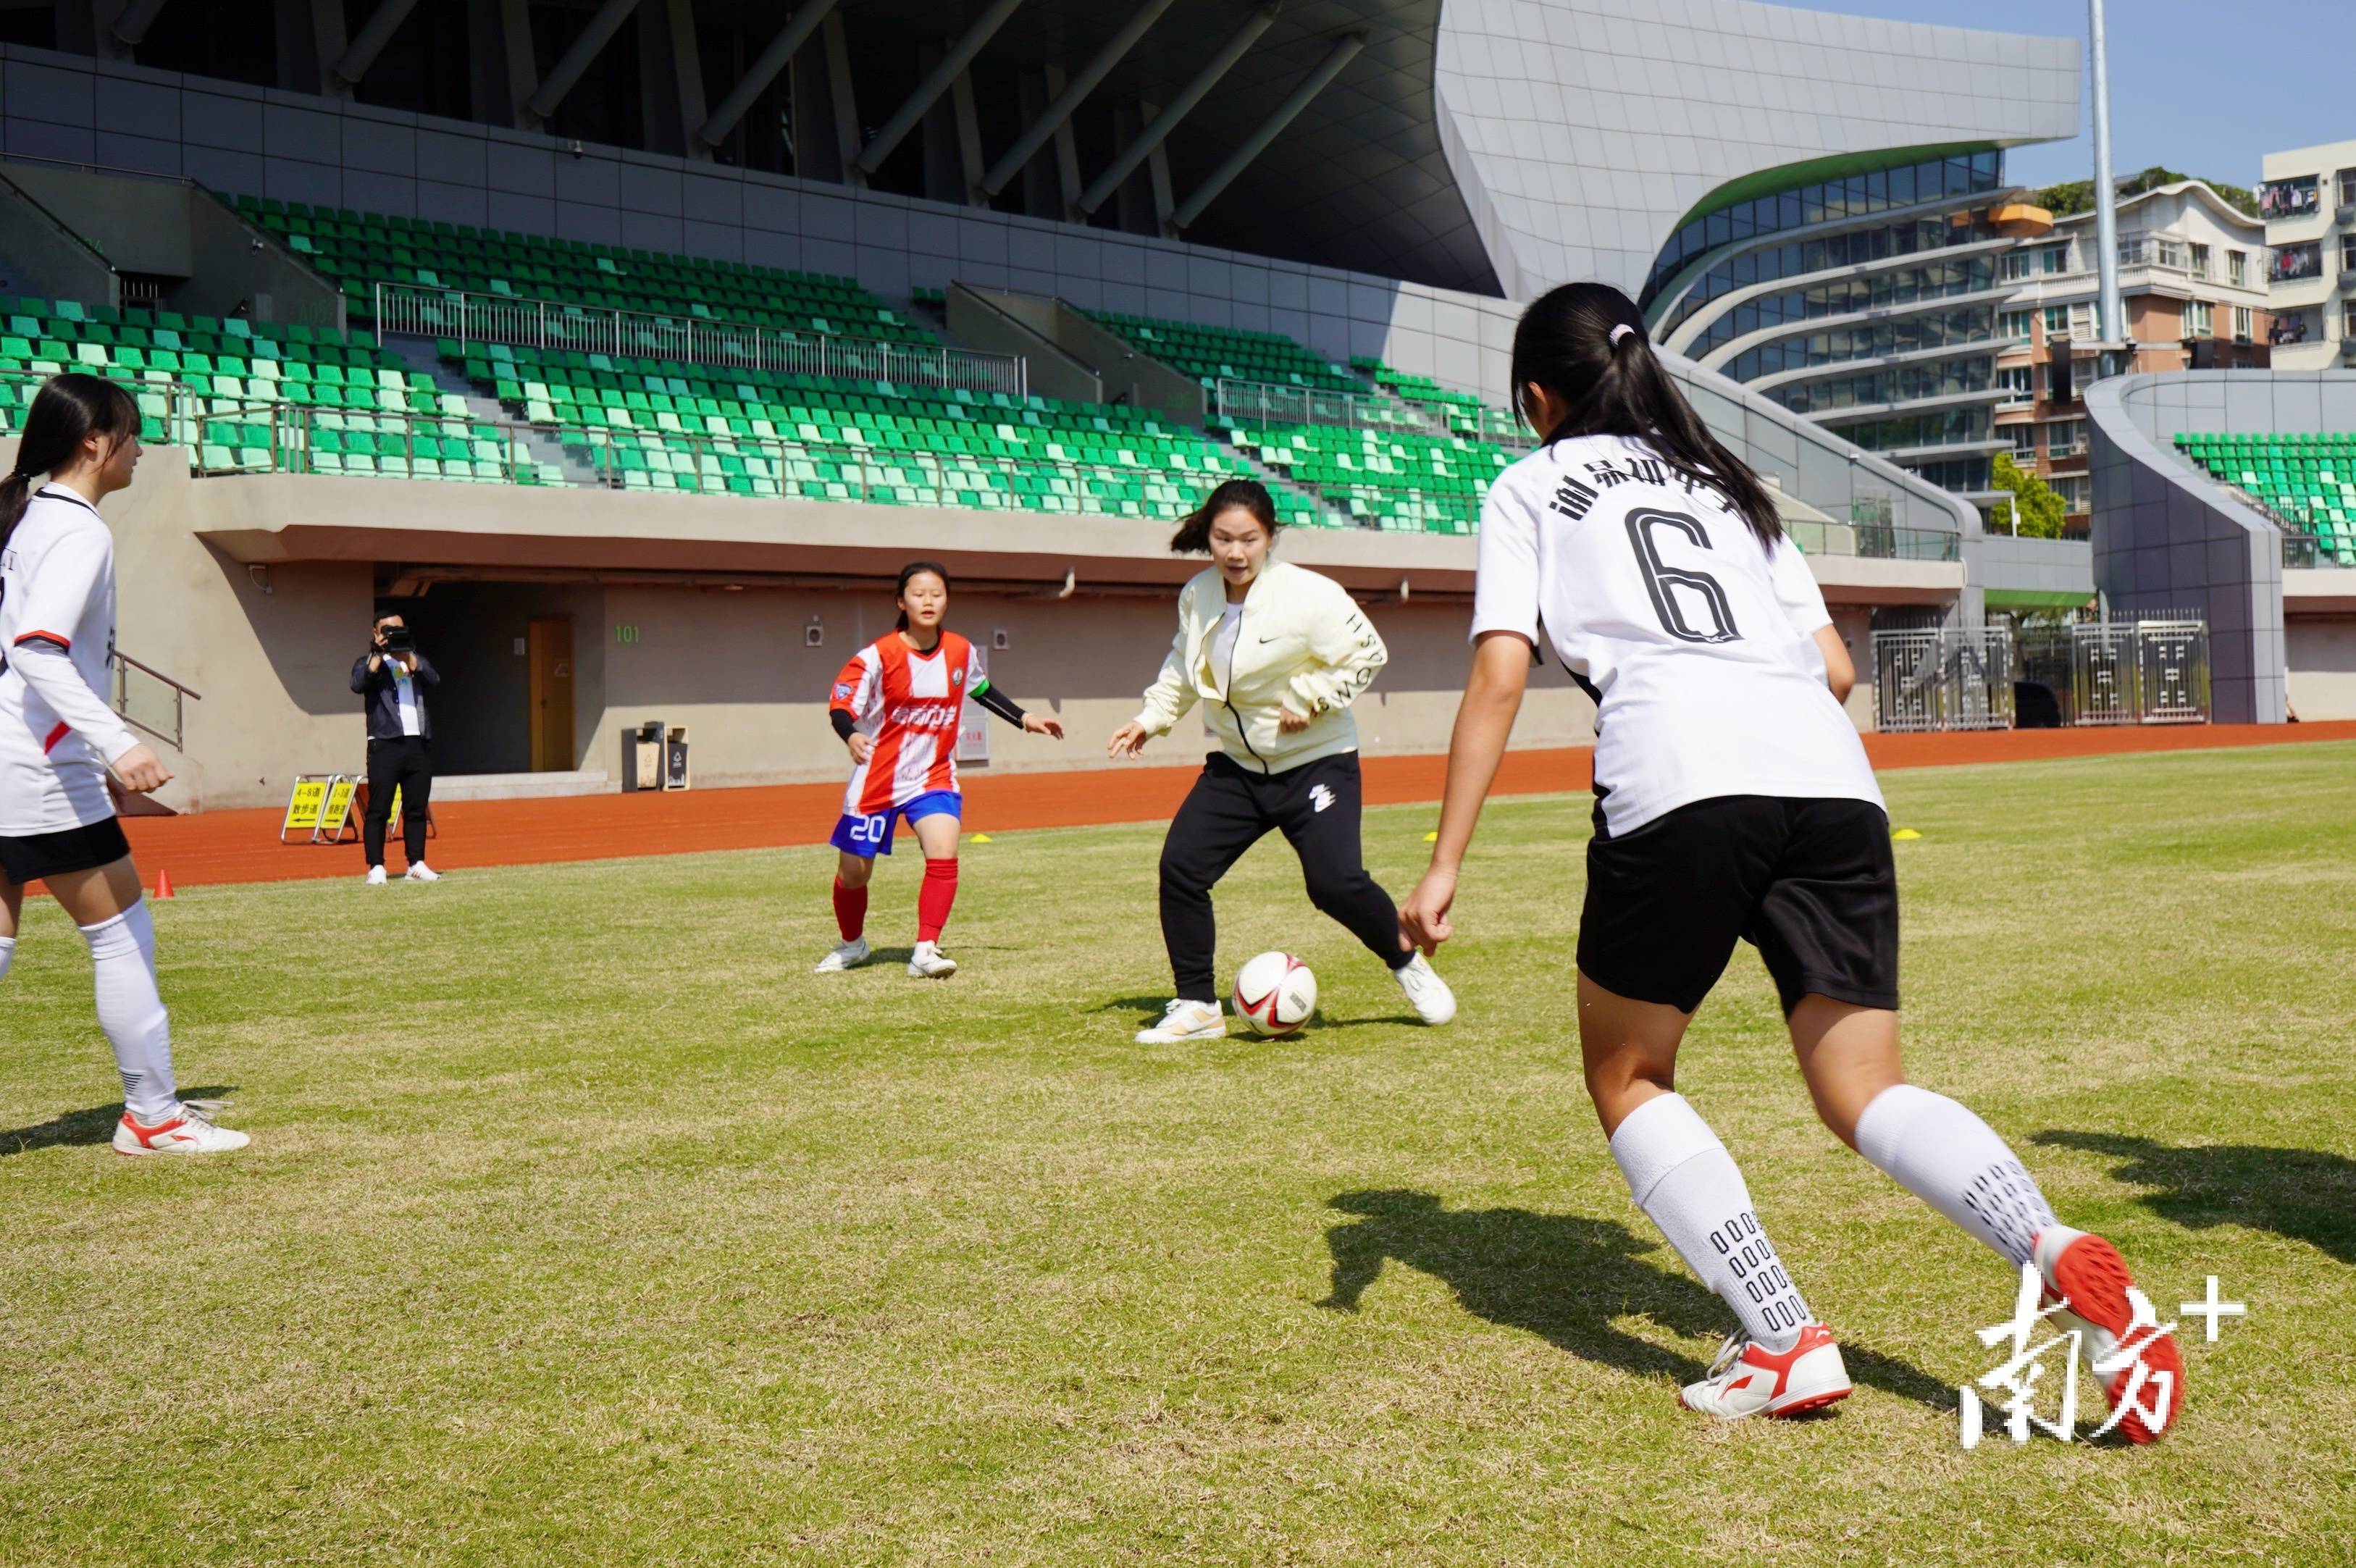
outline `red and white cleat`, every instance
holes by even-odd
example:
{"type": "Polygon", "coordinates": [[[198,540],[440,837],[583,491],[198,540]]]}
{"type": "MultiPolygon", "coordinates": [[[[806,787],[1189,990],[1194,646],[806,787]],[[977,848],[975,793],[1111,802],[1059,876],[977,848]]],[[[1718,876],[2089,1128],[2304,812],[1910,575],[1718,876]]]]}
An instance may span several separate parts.
{"type": "Polygon", "coordinates": [[[112,1138],[113,1151],[124,1155],[186,1155],[228,1152],[245,1147],[251,1142],[247,1133],[218,1127],[202,1109],[184,1102],[177,1112],[155,1124],[143,1123],[127,1109],[117,1123],[112,1138]]]}
{"type": "Polygon", "coordinates": [[[1739,1336],[1730,1337],[1703,1380],[1682,1390],[1679,1402],[1689,1410],[1733,1420],[1753,1415],[1790,1416],[1823,1408],[1847,1397],[1853,1389],[1831,1331],[1819,1322],[1804,1325],[1797,1343],[1779,1355],[1739,1336]]]}
{"type": "Polygon", "coordinates": [[[2037,1234],[2033,1257],[2048,1293],[2046,1305],[2065,1297],[2069,1306],[2052,1316],[2059,1327],[2083,1329],[2081,1352],[2114,1412],[2113,1423],[2131,1443],[2154,1442],[2174,1420],[2184,1403],[2184,1370],[2180,1349],[2172,1335],[2153,1333],[2158,1326],[2147,1300],[2139,1316],[2130,1272],[2119,1251],[2102,1237],[2055,1225],[2037,1234]]]}

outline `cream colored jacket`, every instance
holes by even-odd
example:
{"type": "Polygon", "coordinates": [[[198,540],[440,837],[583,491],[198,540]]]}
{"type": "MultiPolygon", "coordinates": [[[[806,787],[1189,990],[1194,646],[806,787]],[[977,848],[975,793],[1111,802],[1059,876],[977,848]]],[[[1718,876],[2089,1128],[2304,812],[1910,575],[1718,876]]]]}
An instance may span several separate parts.
{"type": "Polygon", "coordinates": [[[1177,636],[1135,722],[1155,736],[1165,735],[1199,701],[1206,704],[1207,720],[1228,757],[1254,772],[1282,772],[1330,755],[1355,750],[1359,742],[1350,705],[1371,683],[1387,660],[1387,650],[1367,617],[1338,583],[1302,567],[1271,561],[1248,588],[1230,671],[1214,669],[1214,645],[1226,604],[1224,580],[1215,567],[1194,577],[1181,592],[1177,636]],[[1286,735],[1279,728],[1279,709],[1287,704],[1312,719],[1307,728],[1286,735]]]}

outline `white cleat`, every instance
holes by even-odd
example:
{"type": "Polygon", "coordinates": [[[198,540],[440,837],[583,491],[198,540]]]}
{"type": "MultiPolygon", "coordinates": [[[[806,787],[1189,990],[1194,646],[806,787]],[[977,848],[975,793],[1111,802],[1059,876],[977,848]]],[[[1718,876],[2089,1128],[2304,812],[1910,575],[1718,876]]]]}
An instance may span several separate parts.
{"type": "Polygon", "coordinates": [[[441,875],[423,862],[409,865],[404,875],[404,881],[430,883],[441,880],[441,875]]]}
{"type": "Polygon", "coordinates": [[[1193,1001],[1181,998],[1169,1002],[1161,1023],[1139,1032],[1135,1036],[1136,1044],[1154,1045],[1224,1038],[1226,1032],[1224,1010],[1219,1003],[1193,1001]]]}
{"type": "Polygon", "coordinates": [[[380,865],[369,867],[364,879],[365,886],[380,886],[387,884],[387,875],[384,867],[380,865]]]}
{"type": "Polygon", "coordinates": [[[863,936],[839,943],[815,967],[814,973],[840,972],[865,965],[872,958],[872,950],[863,936]]]}
{"type": "Polygon", "coordinates": [[[1791,1416],[1825,1407],[1848,1396],[1852,1388],[1832,1332],[1819,1322],[1804,1325],[1797,1343],[1780,1355],[1738,1335],[1728,1337],[1704,1380],[1682,1389],[1679,1402],[1687,1409],[1726,1419],[1739,1419],[1753,1415],[1791,1416]]]}
{"type": "Polygon", "coordinates": [[[176,1112],[153,1124],[142,1122],[127,1109],[117,1123],[112,1142],[116,1153],[129,1156],[157,1155],[189,1155],[228,1152],[246,1147],[251,1140],[246,1133],[218,1127],[202,1110],[183,1102],[176,1112]]]}
{"type": "Polygon", "coordinates": [[[1427,1026],[1442,1026],[1451,1021],[1456,1013],[1456,1001],[1451,989],[1437,974],[1422,953],[1417,951],[1407,964],[1392,971],[1422,1023],[1427,1026]]]}
{"type": "Polygon", "coordinates": [[[947,978],[958,972],[956,961],[940,953],[935,941],[919,941],[914,947],[907,967],[907,973],[914,978],[947,978]]]}

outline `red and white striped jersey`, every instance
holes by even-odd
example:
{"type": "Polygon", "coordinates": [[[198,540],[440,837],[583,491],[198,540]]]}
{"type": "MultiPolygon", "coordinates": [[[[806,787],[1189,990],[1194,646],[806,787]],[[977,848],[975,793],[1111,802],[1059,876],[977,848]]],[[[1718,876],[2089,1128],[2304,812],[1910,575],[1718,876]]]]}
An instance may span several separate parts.
{"type": "Polygon", "coordinates": [[[870,759],[851,772],[843,809],[845,815],[871,815],[891,810],[928,792],[958,790],[955,757],[964,699],[988,688],[979,652],[966,638],[946,628],[930,654],[916,651],[896,630],[861,650],[841,671],[832,688],[830,708],[849,714],[857,728],[875,739],[870,759]]]}

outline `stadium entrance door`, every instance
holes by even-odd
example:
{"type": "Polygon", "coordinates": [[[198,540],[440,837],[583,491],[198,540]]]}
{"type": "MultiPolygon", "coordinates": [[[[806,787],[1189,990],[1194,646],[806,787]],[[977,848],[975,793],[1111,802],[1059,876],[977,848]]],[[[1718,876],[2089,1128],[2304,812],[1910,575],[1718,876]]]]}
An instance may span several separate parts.
{"type": "Polygon", "coordinates": [[[530,768],[536,772],[568,770],[575,767],[574,735],[573,620],[571,615],[532,617],[529,624],[530,768]]]}

